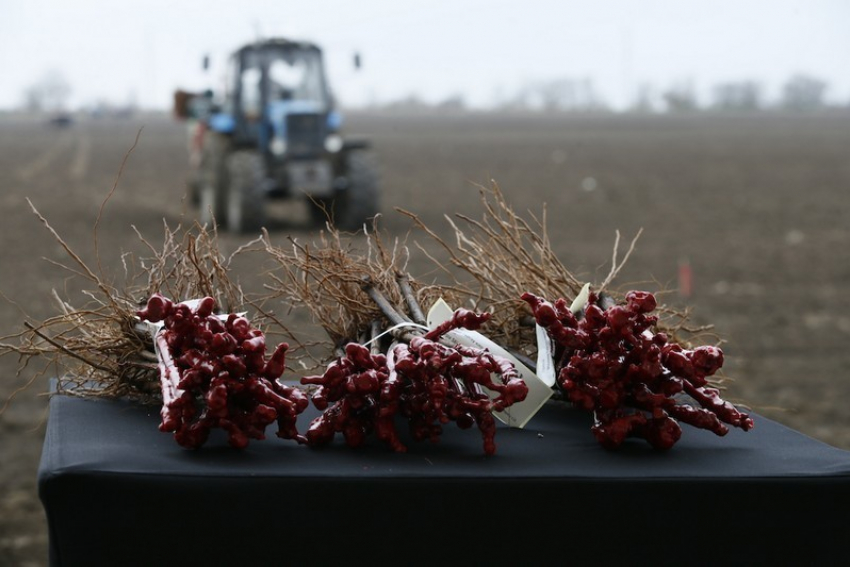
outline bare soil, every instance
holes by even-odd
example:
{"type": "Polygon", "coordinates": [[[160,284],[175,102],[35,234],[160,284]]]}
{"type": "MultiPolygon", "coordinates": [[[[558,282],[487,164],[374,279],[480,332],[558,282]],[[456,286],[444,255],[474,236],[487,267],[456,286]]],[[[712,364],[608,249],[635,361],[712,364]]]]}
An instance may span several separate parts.
{"type": "MultiPolygon", "coordinates": [[[[687,261],[694,281],[691,296],[666,295],[667,303],[692,307],[695,324],[712,324],[725,340],[726,374],[733,379],[725,397],[748,404],[754,411],[836,447],[850,449],[850,314],[846,299],[850,293],[850,119],[849,115],[751,116],[495,116],[491,115],[415,116],[358,114],[349,116],[348,131],[371,138],[382,167],[383,228],[391,235],[431,245],[394,207],[415,211],[431,226],[450,234],[444,216],[460,212],[480,217],[477,186],[496,181],[515,209],[539,214],[546,204],[550,236],[564,264],[590,281],[598,281],[608,272],[616,230],[628,241],[642,228],[636,251],[618,280],[622,287],[677,290],[679,267],[687,261]]],[[[19,330],[26,316],[40,320],[55,313],[51,290],[63,291],[67,274],[50,261],[67,261],[62,249],[29,209],[28,198],[81,257],[107,274],[121,274],[121,251],[140,249],[134,228],[154,242],[162,235],[163,220],[171,226],[193,218],[194,211],[183,203],[188,168],[185,125],[159,115],[117,121],[89,120],[58,130],[38,121],[0,117],[0,214],[0,289],[7,299],[0,302],[0,336],[19,330]],[[97,226],[97,256],[94,228],[98,212],[140,127],[141,137],[97,226]]],[[[46,416],[46,380],[40,379],[20,393],[0,416],[0,565],[43,565],[47,563],[47,525],[35,488],[46,416]]],[[[304,209],[295,203],[277,207],[269,226],[273,239],[311,238],[304,209]]],[[[0,400],[26,384],[32,373],[16,375],[17,359],[0,358],[0,400]]],[[[264,266],[247,262],[239,274],[247,288],[255,284],[264,266]]],[[[429,264],[415,250],[410,272],[428,274],[429,264]]],[[[230,252],[249,238],[223,234],[222,247],[230,252]]]]}

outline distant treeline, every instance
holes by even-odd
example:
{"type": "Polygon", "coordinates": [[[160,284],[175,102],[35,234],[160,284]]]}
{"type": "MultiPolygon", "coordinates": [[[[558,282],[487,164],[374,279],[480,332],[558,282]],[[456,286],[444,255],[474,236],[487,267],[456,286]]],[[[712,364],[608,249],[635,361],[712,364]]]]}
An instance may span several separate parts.
{"type": "MultiPolygon", "coordinates": [[[[647,84],[639,86],[633,99],[624,111],[645,113],[678,113],[707,111],[720,112],[747,112],[770,111],[807,112],[837,108],[850,109],[850,101],[838,105],[827,102],[828,82],[803,74],[790,77],[782,86],[779,96],[771,100],[766,95],[766,91],[759,82],[750,80],[724,82],[713,86],[708,101],[701,101],[692,82],[686,81],[664,89],[657,89],[647,84]]],[[[499,97],[489,109],[504,111],[531,112],[610,112],[615,111],[597,91],[592,80],[586,79],[561,79],[527,84],[511,95],[499,97]]],[[[471,109],[462,95],[458,94],[435,103],[427,102],[413,94],[401,99],[370,106],[374,110],[423,111],[462,111],[471,109]]]]}

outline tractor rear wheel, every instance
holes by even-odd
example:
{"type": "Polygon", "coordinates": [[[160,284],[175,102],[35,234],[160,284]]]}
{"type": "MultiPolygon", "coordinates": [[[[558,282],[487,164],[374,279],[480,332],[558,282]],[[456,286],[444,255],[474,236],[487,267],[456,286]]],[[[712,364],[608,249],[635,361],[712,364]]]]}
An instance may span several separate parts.
{"type": "Polygon", "coordinates": [[[228,231],[236,233],[254,232],[259,230],[265,225],[265,206],[266,196],[263,184],[265,178],[264,174],[263,159],[259,152],[248,150],[239,150],[230,154],[227,161],[227,169],[229,180],[229,187],[227,193],[227,215],[226,224],[228,231]]]}
{"type": "Polygon", "coordinates": [[[378,168],[373,156],[369,152],[361,150],[351,150],[346,157],[346,170],[345,175],[348,181],[347,186],[341,190],[332,198],[317,199],[310,204],[312,220],[318,225],[330,220],[335,228],[350,231],[356,231],[362,228],[364,224],[380,212],[378,177],[378,168]]]}
{"type": "Polygon", "coordinates": [[[229,151],[229,142],[225,137],[208,131],[205,136],[201,165],[201,171],[197,198],[192,200],[197,202],[199,209],[198,222],[211,228],[215,224],[225,225],[227,214],[227,200],[228,180],[227,159],[229,151]]]}

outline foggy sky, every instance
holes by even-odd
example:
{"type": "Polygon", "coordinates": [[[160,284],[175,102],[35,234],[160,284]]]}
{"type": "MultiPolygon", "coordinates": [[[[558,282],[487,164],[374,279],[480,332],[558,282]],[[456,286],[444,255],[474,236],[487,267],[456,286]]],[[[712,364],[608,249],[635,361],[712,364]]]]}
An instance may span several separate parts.
{"type": "Polygon", "coordinates": [[[615,109],[630,105],[642,84],[663,90],[677,84],[692,84],[703,103],[708,103],[712,87],[720,82],[754,80],[762,84],[768,101],[777,97],[782,84],[793,74],[804,73],[828,82],[827,100],[850,105],[850,2],[835,0],[713,0],[610,0],[582,1],[530,0],[504,3],[496,0],[310,1],[124,0],[27,1],[0,0],[0,110],[21,106],[24,90],[51,72],[61,73],[72,87],[71,107],[92,104],[99,100],[121,105],[131,100],[146,108],[168,108],[175,88],[197,89],[217,85],[224,58],[231,50],[258,37],[278,36],[315,41],[325,48],[331,82],[341,102],[351,106],[393,100],[412,95],[432,103],[460,94],[472,105],[485,106],[509,97],[525,84],[564,78],[591,79],[601,98],[615,109]],[[200,60],[205,53],[212,55],[213,67],[208,74],[201,73],[200,60]],[[356,73],[351,63],[354,51],[362,54],[364,67],[356,73]]]}

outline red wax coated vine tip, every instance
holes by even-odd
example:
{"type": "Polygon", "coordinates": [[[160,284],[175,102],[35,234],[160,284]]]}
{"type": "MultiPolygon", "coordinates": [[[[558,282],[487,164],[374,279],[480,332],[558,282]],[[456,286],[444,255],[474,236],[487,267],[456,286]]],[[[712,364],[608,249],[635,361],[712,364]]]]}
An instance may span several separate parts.
{"type": "Polygon", "coordinates": [[[488,317],[460,308],[450,320],[422,337],[414,337],[409,344],[400,343],[391,348],[388,354],[372,354],[366,347],[353,343],[347,344],[344,355],[330,365],[323,375],[302,378],[302,383],[319,386],[312,397],[313,404],[324,412],[312,422],[306,436],[309,443],[316,445],[329,443],[336,433],[342,433],[348,446],[360,446],[372,432],[398,453],[408,449],[400,440],[396,425],[397,415],[406,421],[414,440],[438,442],[444,424],[453,421],[463,429],[477,425],[482,435],[484,452],[489,455],[495,453],[496,423],[492,411],[502,411],[526,398],[528,390],[511,362],[481,349],[459,346],[450,347],[437,342],[449,331],[460,328],[478,328],[488,317]]]}
{"type": "Polygon", "coordinates": [[[709,386],[708,379],[723,366],[723,353],[718,347],[702,346],[691,350],[670,342],[665,334],[652,332],[658,318],[649,314],[657,308],[656,298],[649,292],[631,291],[625,297],[625,305],[615,305],[604,310],[597,306],[595,294],[591,294],[582,319],[578,320],[569,310],[562,298],[553,303],[527,292],[522,297],[530,306],[538,324],[545,328],[556,345],[555,358],[559,371],[557,383],[566,396],[576,406],[594,414],[594,423],[591,429],[598,442],[608,448],[617,448],[629,437],[640,437],[656,448],[669,449],[680,439],[682,431],[678,421],[722,435],[728,432],[727,424],[747,431],[753,427],[753,419],[721,398],[718,390],[709,386]],[[689,396],[698,406],[683,401],[681,394],[689,396]]]}
{"type": "Polygon", "coordinates": [[[217,427],[227,431],[229,445],[239,448],[246,447],[250,439],[264,440],[266,426],[277,421],[279,437],[306,442],[296,429],[297,416],[308,407],[308,399],[300,390],[277,383],[285,368],[286,343],[279,344],[269,359],[265,357],[266,344],[264,334],[251,326],[246,317],[230,314],[224,322],[214,315],[215,301],[210,297],[203,298],[193,310],[186,304],[176,304],[159,294],[154,294],[137,314],[141,319],[153,322],[163,322],[164,326],[155,338],[160,355],[162,402],[160,431],[173,433],[178,444],[188,448],[198,448],[205,443],[212,429],[217,427]]]}
{"type": "Polygon", "coordinates": [[[426,334],[425,337],[431,340],[437,340],[448,332],[454,329],[463,328],[469,330],[476,330],[490,318],[490,313],[476,313],[470,310],[463,308],[459,308],[453,313],[452,317],[442,323],[426,334]]]}

